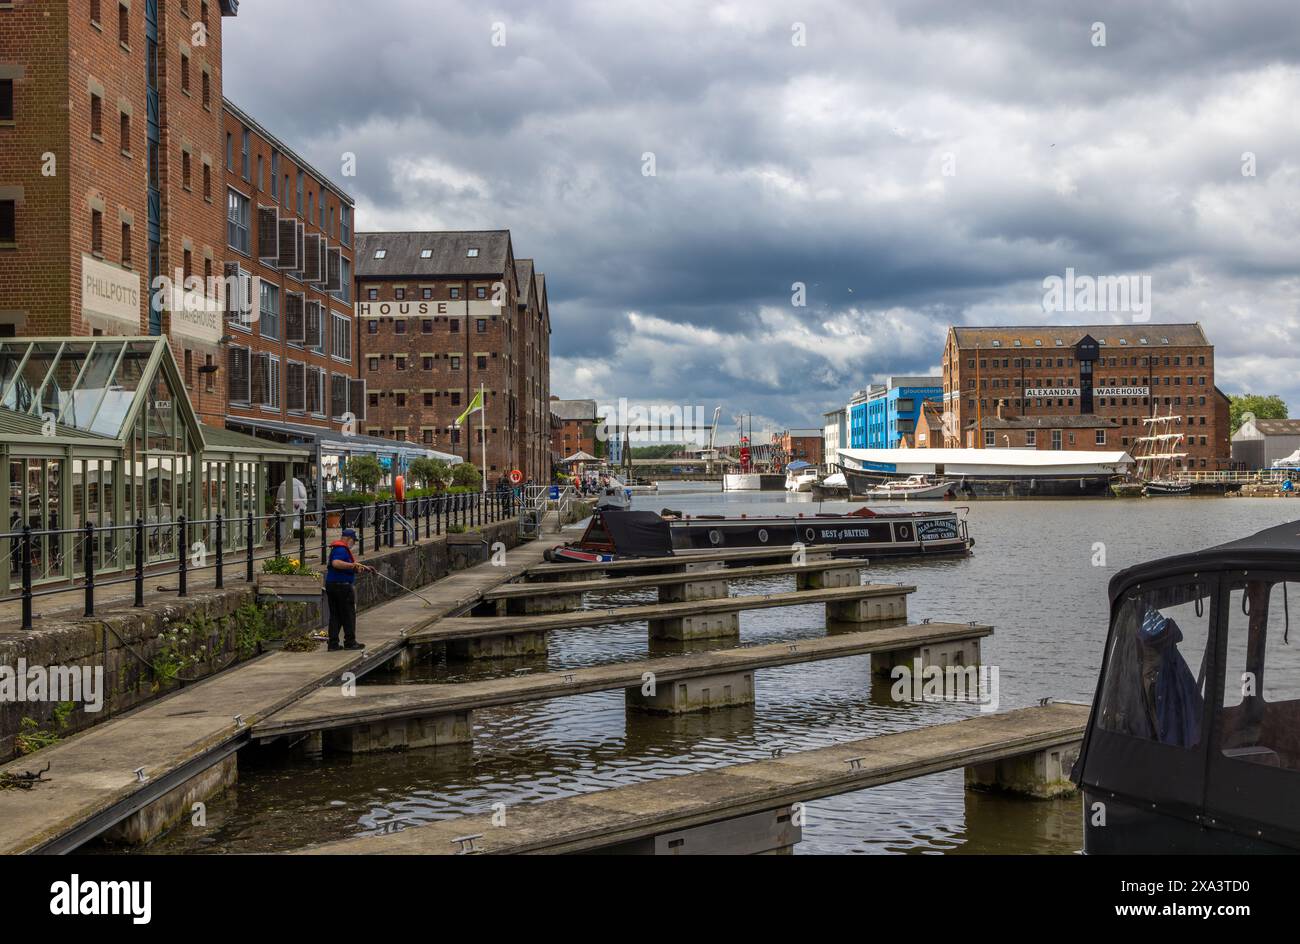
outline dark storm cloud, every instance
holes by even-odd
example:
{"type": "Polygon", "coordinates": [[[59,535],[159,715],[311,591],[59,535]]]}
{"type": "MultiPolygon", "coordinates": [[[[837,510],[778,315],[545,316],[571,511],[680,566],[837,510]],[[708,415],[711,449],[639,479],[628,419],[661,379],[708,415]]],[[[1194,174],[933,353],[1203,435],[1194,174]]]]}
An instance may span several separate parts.
{"type": "Polygon", "coordinates": [[[1152,275],[1156,321],[1200,320],[1218,346],[1218,380],[1231,393],[1249,387],[1300,400],[1294,345],[1260,353],[1258,338],[1296,330],[1300,135],[1289,117],[1300,89],[1298,21],[1292,3],[919,1],[713,4],[499,3],[493,6],[402,0],[300,3],[247,0],[225,30],[226,93],[357,196],[361,228],[511,228],[519,256],[533,256],[548,277],[553,316],[554,390],[561,395],[724,406],[724,416],[748,410],[775,423],[806,424],[868,382],[937,367],[946,324],[1067,320],[1041,309],[1042,279],[1065,271],[1152,275]],[[357,177],[338,178],[344,152],[357,156],[357,177]],[[790,305],[795,281],[807,286],[807,307],[790,305]],[[1256,155],[1257,175],[1242,176],[1243,152],[1256,155]],[[806,28],[806,47],[790,43],[796,20],[806,28]],[[645,152],[654,152],[656,176],[641,174],[645,152]],[[1104,23],[1106,46],[1092,43],[1093,23],[1104,23]],[[505,46],[492,45],[495,23],[504,24],[505,46]]]}

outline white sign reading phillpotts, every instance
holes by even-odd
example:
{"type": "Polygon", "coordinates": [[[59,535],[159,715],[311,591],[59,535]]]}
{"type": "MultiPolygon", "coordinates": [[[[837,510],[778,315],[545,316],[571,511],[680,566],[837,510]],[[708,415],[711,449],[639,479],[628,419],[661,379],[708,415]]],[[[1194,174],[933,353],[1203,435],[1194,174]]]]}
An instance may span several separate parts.
{"type": "Polygon", "coordinates": [[[141,313],[140,278],[137,274],[103,262],[90,255],[82,254],[82,318],[95,317],[112,320],[123,325],[126,334],[135,335],[140,332],[141,313]]]}

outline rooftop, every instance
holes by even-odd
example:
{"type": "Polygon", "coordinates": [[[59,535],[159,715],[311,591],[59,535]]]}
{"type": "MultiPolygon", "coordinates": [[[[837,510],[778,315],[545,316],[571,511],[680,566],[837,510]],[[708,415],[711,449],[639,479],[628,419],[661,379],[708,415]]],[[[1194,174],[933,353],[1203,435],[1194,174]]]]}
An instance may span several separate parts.
{"type": "Polygon", "coordinates": [[[954,326],[950,329],[959,348],[1007,348],[1012,349],[1072,347],[1089,334],[1105,348],[1128,347],[1209,346],[1209,342],[1199,323],[1181,323],[1173,324],[1145,323],[1137,324],[1053,325],[1037,326],[954,326]]]}
{"type": "Polygon", "coordinates": [[[561,399],[551,399],[549,403],[550,412],[561,420],[584,421],[595,421],[597,414],[597,404],[595,400],[591,399],[565,400],[561,399]]]}
{"type": "Polygon", "coordinates": [[[268,130],[250,115],[223,95],[223,107],[242,122],[247,127],[255,132],[292,161],[296,165],[351,205],[355,205],[354,198],[311,164],[305,160],[290,147],[268,130]]]}
{"type": "Polygon", "coordinates": [[[362,278],[409,277],[458,277],[473,278],[500,277],[508,272],[511,262],[511,243],[509,230],[490,231],[404,232],[366,232],[357,234],[355,258],[357,277],[362,278]]]}

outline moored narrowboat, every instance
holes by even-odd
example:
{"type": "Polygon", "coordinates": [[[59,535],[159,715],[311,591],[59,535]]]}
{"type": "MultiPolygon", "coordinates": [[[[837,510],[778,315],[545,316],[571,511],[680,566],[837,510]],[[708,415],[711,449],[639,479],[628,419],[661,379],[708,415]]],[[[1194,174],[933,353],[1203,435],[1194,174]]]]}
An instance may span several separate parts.
{"type": "Polygon", "coordinates": [[[702,554],[712,551],[806,547],[830,547],[838,556],[867,556],[875,558],[910,556],[964,555],[973,547],[961,508],[939,511],[914,511],[894,508],[874,509],[864,507],[850,513],[789,516],[689,516],[646,512],[597,510],[580,540],[553,548],[546,554],[550,560],[595,561],[702,554]]]}

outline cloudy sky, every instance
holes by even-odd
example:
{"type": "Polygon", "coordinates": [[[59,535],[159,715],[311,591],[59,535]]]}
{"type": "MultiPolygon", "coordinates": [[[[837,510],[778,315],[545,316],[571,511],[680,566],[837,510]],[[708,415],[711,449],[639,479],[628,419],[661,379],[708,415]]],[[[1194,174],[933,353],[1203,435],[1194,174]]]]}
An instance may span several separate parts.
{"type": "Polygon", "coordinates": [[[723,408],[723,427],[748,410],[756,425],[821,425],[821,412],[888,374],[936,372],[947,325],[1134,320],[1132,313],[1045,313],[1043,279],[1066,273],[1150,276],[1153,321],[1200,321],[1217,347],[1219,386],[1227,392],[1278,393],[1300,414],[1300,13],[1294,0],[1055,2],[938,0],[693,3],[442,2],[435,0],[246,0],[225,27],[225,93],[354,195],[361,229],[511,229],[517,255],[535,258],[548,277],[552,318],[552,389],[561,396],[723,408]],[[342,153],[356,153],[356,177],[340,176],[342,153]],[[793,304],[793,283],[806,285],[806,305],[793,304]]]}

